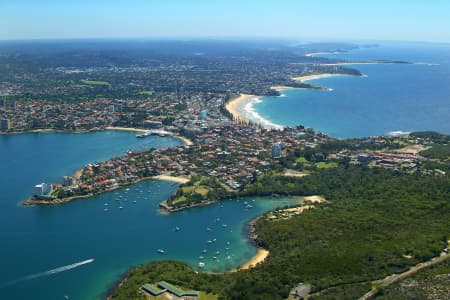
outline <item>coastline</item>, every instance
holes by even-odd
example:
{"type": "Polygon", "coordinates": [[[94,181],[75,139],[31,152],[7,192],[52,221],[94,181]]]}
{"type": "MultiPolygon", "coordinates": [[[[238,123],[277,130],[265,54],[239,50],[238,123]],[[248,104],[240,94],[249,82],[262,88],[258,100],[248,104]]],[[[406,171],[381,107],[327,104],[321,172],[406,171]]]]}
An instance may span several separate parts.
{"type": "MultiPolygon", "coordinates": [[[[225,109],[233,116],[233,120],[239,122],[243,122],[248,123],[252,122],[261,126],[267,129],[279,129],[283,127],[283,125],[275,124],[259,115],[256,111],[253,110],[252,104],[252,100],[260,100],[260,97],[256,95],[240,94],[241,95],[227,102],[225,109]],[[247,110],[248,114],[242,113],[242,110],[247,110]]],[[[336,73],[322,73],[318,74],[312,74],[293,77],[292,80],[302,83],[312,80],[324,78],[334,77],[341,76],[351,76],[351,75],[336,73]]],[[[279,85],[277,86],[272,86],[271,89],[278,91],[290,90],[299,89],[311,89],[309,88],[295,87],[279,85]]],[[[315,89],[319,89],[329,91],[333,90],[329,88],[322,88],[314,87],[315,89]]]]}
{"type": "MultiPolygon", "coordinates": [[[[87,130],[79,130],[71,131],[51,129],[52,128],[44,129],[38,129],[21,131],[11,132],[0,132],[0,135],[13,135],[17,134],[38,133],[61,133],[76,134],[80,134],[96,132],[107,130],[118,131],[124,131],[129,132],[144,133],[148,130],[144,129],[128,127],[124,127],[108,126],[104,128],[94,128],[87,130]]],[[[193,141],[192,141],[186,137],[179,135],[173,135],[174,138],[181,140],[184,144],[188,146],[193,145],[193,141]]]]}
{"type": "Polygon", "coordinates": [[[253,257],[246,263],[237,269],[240,270],[247,270],[256,267],[256,265],[261,263],[269,256],[270,252],[267,250],[262,248],[258,248],[258,250],[257,254],[253,257]]]}
{"type": "Polygon", "coordinates": [[[182,141],[186,146],[190,146],[194,144],[193,141],[192,141],[189,139],[183,136],[179,135],[174,135],[173,137],[178,139],[182,141]]]}
{"type": "Polygon", "coordinates": [[[179,177],[167,175],[157,175],[155,176],[149,177],[150,179],[157,180],[167,181],[183,184],[187,183],[192,179],[184,177],[179,177]]]}
{"type": "Polygon", "coordinates": [[[244,94],[240,94],[240,96],[230,100],[225,106],[225,109],[229,112],[230,112],[233,117],[234,120],[240,122],[249,122],[250,120],[238,112],[238,109],[251,100],[251,99],[258,98],[258,96],[254,95],[244,94]]]}
{"type": "Polygon", "coordinates": [[[253,109],[253,104],[261,101],[259,96],[253,95],[241,94],[240,96],[230,100],[225,106],[225,109],[233,116],[233,120],[240,123],[252,123],[260,126],[268,130],[278,130],[283,128],[283,126],[271,122],[260,115],[253,109]],[[245,113],[241,112],[245,110],[245,113]]]}
{"type": "Polygon", "coordinates": [[[49,128],[45,128],[47,129],[36,129],[30,130],[16,131],[4,132],[0,132],[0,135],[17,135],[21,134],[38,133],[58,133],[77,134],[81,134],[95,132],[103,130],[100,128],[94,128],[87,130],[60,130],[49,128]]]}
{"type": "MultiPolygon", "coordinates": [[[[115,190],[139,183],[146,180],[157,180],[168,181],[180,184],[182,184],[190,181],[190,179],[182,177],[178,177],[166,175],[155,175],[157,176],[143,177],[131,182],[113,187],[97,193],[93,193],[82,195],[78,195],[72,196],[65,198],[58,198],[50,200],[36,200],[31,197],[21,202],[21,206],[32,206],[37,205],[41,206],[58,205],[70,202],[76,200],[89,198],[114,191],[115,190]]],[[[83,169],[76,171],[74,176],[81,176],[83,169]]]]}
{"type": "Polygon", "coordinates": [[[291,78],[293,79],[291,80],[302,82],[302,83],[307,81],[324,78],[341,76],[345,76],[348,74],[332,73],[322,73],[320,74],[304,75],[291,78]]]}
{"type": "Polygon", "coordinates": [[[125,131],[131,132],[144,133],[148,130],[143,129],[127,127],[121,127],[109,126],[104,128],[106,129],[105,130],[125,131]]]}
{"type": "Polygon", "coordinates": [[[308,57],[313,57],[318,55],[329,54],[338,54],[344,52],[342,51],[328,51],[330,52],[324,51],[320,52],[316,52],[308,53],[303,56],[308,57]]]}

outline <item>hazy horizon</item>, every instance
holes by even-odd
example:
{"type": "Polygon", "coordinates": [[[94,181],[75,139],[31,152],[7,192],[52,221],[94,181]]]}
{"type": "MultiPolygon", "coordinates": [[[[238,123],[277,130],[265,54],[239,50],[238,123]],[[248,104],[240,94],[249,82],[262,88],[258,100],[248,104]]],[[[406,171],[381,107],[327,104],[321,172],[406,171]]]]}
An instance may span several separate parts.
{"type": "Polygon", "coordinates": [[[450,13],[450,3],[442,0],[424,1],[415,0],[381,1],[369,3],[353,0],[336,1],[322,0],[312,2],[287,0],[281,5],[279,1],[263,0],[258,1],[250,0],[244,2],[235,0],[222,1],[218,0],[212,1],[189,0],[183,1],[142,0],[118,1],[110,2],[103,0],[58,1],[54,0],[18,0],[12,1],[0,0],[0,40],[65,39],[234,39],[262,39],[346,41],[410,41],[444,43],[450,43],[450,21],[447,17],[450,13]]]}

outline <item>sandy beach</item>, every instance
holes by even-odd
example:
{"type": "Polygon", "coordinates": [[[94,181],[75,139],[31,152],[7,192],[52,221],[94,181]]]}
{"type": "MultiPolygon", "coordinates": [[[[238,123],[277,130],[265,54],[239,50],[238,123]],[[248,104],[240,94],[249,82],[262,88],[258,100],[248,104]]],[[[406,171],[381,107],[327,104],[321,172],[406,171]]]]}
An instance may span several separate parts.
{"type": "Polygon", "coordinates": [[[81,178],[83,171],[83,169],[80,169],[75,172],[73,177],[78,180],[81,178]]]}
{"type": "Polygon", "coordinates": [[[107,130],[111,130],[124,131],[128,131],[142,133],[144,133],[148,130],[135,128],[123,127],[116,127],[110,126],[105,128],[107,130]]]}
{"type": "Polygon", "coordinates": [[[190,181],[190,179],[185,177],[178,177],[167,175],[157,175],[150,178],[157,180],[161,180],[175,182],[180,184],[184,184],[190,181]]]}
{"type": "Polygon", "coordinates": [[[342,63],[338,63],[322,64],[319,65],[323,66],[333,66],[350,65],[367,65],[384,64],[393,64],[390,62],[340,62],[342,63]]]}
{"type": "Polygon", "coordinates": [[[298,88],[286,86],[282,86],[280,85],[278,86],[272,86],[271,89],[278,91],[289,90],[296,89],[300,89],[298,88]]]}
{"type": "Polygon", "coordinates": [[[183,144],[190,146],[188,145],[193,145],[193,142],[189,139],[185,137],[177,135],[173,137],[175,137],[175,138],[179,139],[185,143],[183,144]]]}
{"type": "MultiPolygon", "coordinates": [[[[239,112],[241,107],[244,107],[249,101],[259,97],[255,95],[241,94],[240,96],[233,99],[228,102],[225,107],[232,115],[234,120],[239,121],[247,122],[251,121],[255,123],[259,124],[268,129],[279,129],[283,127],[272,123],[268,120],[264,119],[255,112],[253,111],[251,115],[256,117],[249,117],[242,114],[242,110],[240,114],[239,112]]],[[[346,74],[324,73],[320,74],[314,74],[304,75],[292,78],[292,80],[302,82],[302,83],[311,80],[330,77],[341,76],[346,76],[346,74]]],[[[277,85],[279,86],[272,86],[271,89],[279,91],[289,90],[296,89],[302,89],[302,88],[277,85]]],[[[327,90],[331,91],[333,89],[321,88],[323,90],[327,90]]]]}
{"type": "Polygon", "coordinates": [[[238,108],[244,104],[246,102],[256,97],[258,97],[254,95],[242,94],[240,96],[231,100],[226,104],[225,108],[232,114],[234,119],[237,121],[250,121],[238,113],[238,108]]]}
{"type": "Polygon", "coordinates": [[[313,195],[315,196],[309,196],[303,197],[305,201],[305,202],[310,203],[321,203],[326,202],[325,198],[322,197],[317,195],[313,195]]]}
{"type": "Polygon", "coordinates": [[[345,74],[328,73],[322,73],[324,74],[319,74],[305,75],[291,78],[296,81],[305,82],[311,80],[323,78],[339,76],[345,76],[345,74]]]}
{"type": "Polygon", "coordinates": [[[258,264],[262,262],[266,259],[269,254],[269,251],[261,248],[259,248],[258,251],[258,253],[249,261],[238,269],[240,270],[244,270],[249,269],[254,267],[258,264]]]}

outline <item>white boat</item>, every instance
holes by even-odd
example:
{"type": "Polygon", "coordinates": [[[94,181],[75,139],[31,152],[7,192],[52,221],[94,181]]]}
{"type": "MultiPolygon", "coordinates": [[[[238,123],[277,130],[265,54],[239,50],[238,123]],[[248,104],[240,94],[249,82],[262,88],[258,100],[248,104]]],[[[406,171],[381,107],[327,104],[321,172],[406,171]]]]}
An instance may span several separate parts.
{"type": "Polygon", "coordinates": [[[206,265],[202,262],[199,262],[198,264],[199,268],[202,268],[206,265]]]}
{"type": "Polygon", "coordinates": [[[122,209],[123,209],[123,206],[120,206],[117,208],[122,209]]]}
{"type": "Polygon", "coordinates": [[[204,249],[203,248],[202,253],[207,253],[207,251],[208,250],[204,249]]]}
{"type": "Polygon", "coordinates": [[[211,258],[216,259],[218,258],[214,256],[211,258]]]}
{"type": "Polygon", "coordinates": [[[162,254],[166,252],[162,249],[159,249],[156,251],[162,254]]]}
{"type": "Polygon", "coordinates": [[[218,240],[215,238],[211,241],[216,242],[218,240]]]}
{"type": "Polygon", "coordinates": [[[104,211],[108,211],[108,208],[104,208],[104,211]]]}
{"type": "Polygon", "coordinates": [[[175,231],[180,231],[182,229],[180,227],[176,226],[175,229],[175,231]]]}
{"type": "Polygon", "coordinates": [[[212,243],[212,241],[210,240],[208,240],[207,243],[212,243]]]}

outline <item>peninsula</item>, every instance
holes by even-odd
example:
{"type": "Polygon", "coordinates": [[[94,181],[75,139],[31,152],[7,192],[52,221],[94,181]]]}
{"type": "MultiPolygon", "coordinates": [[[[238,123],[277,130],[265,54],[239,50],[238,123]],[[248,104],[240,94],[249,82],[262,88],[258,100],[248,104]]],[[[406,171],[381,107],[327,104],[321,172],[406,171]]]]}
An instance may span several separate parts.
{"type": "MultiPolygon", "coordinates": [[[[113,68],[95,60],[89,68],[71,66],[36,68],[41,71],[16,78],[18,82],[2,84],[8,95],[1,103],[2,133],[10,133],[52,130],[64,132],[86,132],[94,130],[133,130],[143,138],[150,129],[186,139],[184,145],[136,152],[130,151],[121,156],[86,165],[72,176],[65,176],[60,183],[44,183],[36,185],[35,195],[25,201],[25,205],[54,205],[81,198],[87,198],[145,180],[172,180],[178,185],[174,194],[160,204],[161,209],[172,212],[210,204],[224,199],[258,196],[299,196],[310,202],[298,207],[287,207],[265,214],[251,224],[250,237],[260,250],[255,258],[235,272],[220,274],[209,274],[196,271],[184,263],[171,261],[156,261],[134,268],[108,296],[112,299],[141,298],[143,285],[157,282],[177,293],[171,282],[188,292],[199,290],[228,299],[285,299],[307,287],[316,295],[357,298],[371,290],[371,284],[398,272],[406,273],[409,268],[433,259],[447,250],[450,224],[448,194],[450,163],[448,159],[450,137],[432,132],[418,132],[358,139],[338,140],[302,125],[280,128],[269,128],[239,115],[239,104],[259,96],[281,94],[270,87],[319,88],[305,82],[322,76],[361,75],[360,71],[337,65],[340,61],[304,56],[294,52],[241,49],[229,56],[217,55],[202,59],[201,55],[183,56],[176,62],[162,53],[115,64],[113,68]],[[42,78],[51,78],[55,84],[42,84],[42,78]]],[[[24,65],[28,61],[21,56],[10,55],[12,69],[24,65]]],[[[83,60],[90,56],[88,51],[80,54],[83,60]]]]}

